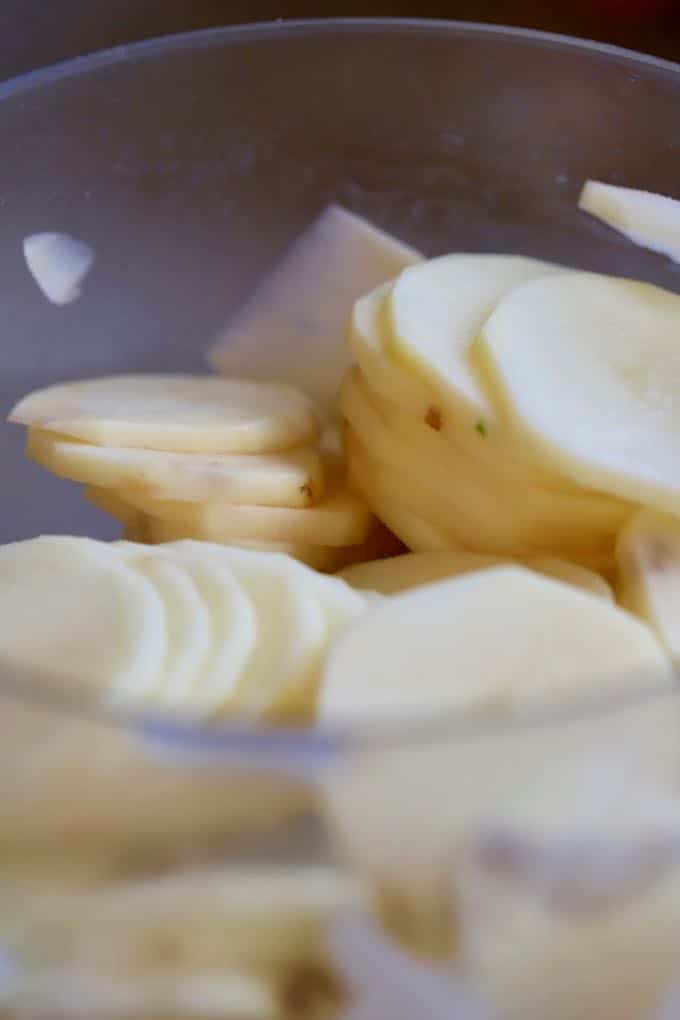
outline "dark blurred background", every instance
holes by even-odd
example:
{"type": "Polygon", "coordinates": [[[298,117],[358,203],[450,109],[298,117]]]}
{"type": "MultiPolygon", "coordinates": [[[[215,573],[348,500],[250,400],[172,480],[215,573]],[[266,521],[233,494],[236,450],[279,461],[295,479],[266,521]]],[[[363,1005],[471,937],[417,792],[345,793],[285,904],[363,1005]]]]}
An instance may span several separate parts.
{"type": "Polygon", "coordinates": [[[241,22],[309,17],[354,16],[421,16],[469,20],[525,26],[609,42],[680,61],[680,0],[503,0],[458,0],[391,3],[309,2],[302,0],[239,3],[232,0],[0,0],[0,78],[5,78],[64,58],[157,35],[241,22]]]}

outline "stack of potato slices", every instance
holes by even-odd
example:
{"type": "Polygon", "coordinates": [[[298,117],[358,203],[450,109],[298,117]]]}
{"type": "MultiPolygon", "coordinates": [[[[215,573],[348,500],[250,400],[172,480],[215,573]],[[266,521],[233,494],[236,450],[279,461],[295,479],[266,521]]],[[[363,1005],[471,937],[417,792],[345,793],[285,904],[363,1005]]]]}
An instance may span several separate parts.
{"type": "Polygon", "coordinates": [[[85,484],[87,498],[125,524],[127,538],[153,543],[190,538],[288,553],[319,569],[333,569],[345,547],[360,546],[370,533],[373,518],[365,504],[346,490],[340,459],[320,436],[320,419],[314,403],[292,386],[260,381],[187,376],[140,375],[114,377],[62,384],[30,394],[15,407],[9,420],[28,426],[27,455],[58,475],[85,484]]]}

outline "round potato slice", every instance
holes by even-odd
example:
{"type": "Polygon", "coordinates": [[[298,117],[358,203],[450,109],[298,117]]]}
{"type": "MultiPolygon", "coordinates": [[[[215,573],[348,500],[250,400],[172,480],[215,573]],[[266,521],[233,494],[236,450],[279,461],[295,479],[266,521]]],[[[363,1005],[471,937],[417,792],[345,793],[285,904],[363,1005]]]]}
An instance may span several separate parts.
{"type": "Polygon", "coordinates": [[[680,457],[680,360],[676,351],[680,324],[680,297],[648,284],[585,273],[573,273],[536,280],[514,291],[502,302],[484,326],[476,345],[481,368],[538,462],[583,485],[675,513],[680,510],[680,478],[677,468],[680,457]]]}
{"type": "Polygon", "coordinates": [[[446,710],[474,711],[491,709],[505,713],[529,707],[554,706],[579,698],[652,688],[671,689],[673,682],[672,664],[650,629],[630,614],[573,587],[517,566],[502,566],[473,573],[394,596],[369,611],[347,629],[331,649],[326,662],[320,700],[320,719],[346,723],[377,719],[428,717],[446,710]]]}
{"type": "Polygon", "coordinates": [[[242,677],[259,639],[259,627],[254,605],[245,590],[225,564],[214,558],[208,546],[207,550],[196,543],[180,543],[154,549],[158,559],[187,573],[195,587],[206,619],[208,638],[206,653],[194,669],[177,676],[178,683],[164,686],[164,702],[183,710],[193,716],[205,717],[230,708],[242,677]]]}
{"type": "Polygon", "coordinates": [[[146,533],[144,515],[111,490],[94,487],[85,487],[84,492],[85,497],[92,505],[109,514],[124,525],[127,537],[132,536],[132,540],[136,542],[146,541],[146,533]]]}
{"type": "Polygon", "coordinates": [[[391,595],[465,573],[498,565],[501,561],[497,557],[457,550],[452,551],[409,553],[384,559],[357,564],[344,569],[338,575],[354,587],[363,590],[376,591],[385,595],[391,595]]]}
{"type": "Polygon", "coordinates": [[[62,434],[102,446],[144,448],[160,451],[210,453],[263,453],[280,451],[317,439],[320,424],[313,403],[295,388],[281,384],[185,375],[128,375],[59,384],[30,394],[18,403],[8,417],[11,422],[62,434]]]}
{"type": "Polygon", "coordinates": [[[128,564],[152,584],[158,593],[164,608],[168,641],[167,653],[161,674],[152,686],[140,689],[139,694],[148,701],[162,705],[173,705],[187,689],[193,688],[195,679],[210,651],[212,639],[210,616],[199,589],[189,571],[161,556],[147,546],[141,546],[134,543],[119,543],[117,547],[128,564]]]}
{"type": "Polygon", "coordinates": [[[457,448],[471,456],[497,479],[506,478],[520,485],[537,484],[552,490],[581,491],[575,483],[538,465],[505,422],[480,416],[464,426],[458,416],[450,411],[434,390],[389,356],[387,349],[386,300],[391,283],[362,298],[355,306],[350,326],[349,343],[362,375],[375,399],[397,408],[443,438],[454,442],[457,448]]]}
{"type": "Polygon", "coordinates": [[[475,375],[468,359],[469,350],[481,327],[501,299],[514,288],[528,280],[554,273],[561,267],[519,256],[454,254],[433,259],[405,269],[397,279],[386,300],[387,323],[386,346],[390,354],[440,395],[462,421],[483,419],[489,422],[496,417],[495,409],[475,375]]]}
{"type": "Polygon", "coordinates": [[[230,538],[228,534],[193,528],[175,524],[171,521],[158,520],[150,517],[145,517],[145,533],[152,544],[160,544],[185,540],[192,540],[260,551],[280,553],[291,557],[317,570],[332,571],[337,568],[344,551],[342,547],[328,547],[297,543],[273,542],[230,538]]]}
{"type": "Polygon", "coordinates": [[[534,550],[613,551],[616,532],[632,510],[628,504],[598,494],[561,492],[496,476],[462,450],[392,404],[388,404],[370,394],[360,375],[355,372],[346,377],[341,390],[340,405],[346,417],[366,448],[385,468],[410,478],[409,497],[419,502],[412,509],[446,527],[449,517],[464,530],[460,537],[469,548],[513,554],[534,550]]]}
{"type": "Polygon", "coordinates": [[[194,535],[235,541],[240,539],[337,547],[361,543],[368,535],[372,521],[370,510],[362,501],[341,486],[331,486],[325,496],[316,506],[304,509],[238,505],[217,502],[195,503],[154,499],[130,490],[118,494],[134,507],[150,517],[190,530],[194,535]]]}
{"type": "Polygon", "coordinates": [[[26,452],[28,457],[59,476],[100,488],[138,491],[155,498],[193,501],[220,500],[232,503],[292,507],[306,507],[317,503],[323,491],[323,467],[320,454],[310,447],[265,455],[175,453],[160,451],[97,446],[31,427],[28,433],[26,452]]]}
{"type": "Polygon", "coordinates": [[[461,548],[460,542],[451,534],[445,532],[410,510],[402,501],[402,486],[394,486],[373,470],[373,466],[366,457],[354,456],[349,465],[348,482],[365,500],[377,518],[381,521],[413,551],[423,551],[446,550],[461,548]]]}
{"type": "Polygon", "coordinates": [[[527,559],[525,565],[538,572],[573,585],[578,588],[604,599],[610,603],[614,603],[614,595],[611,585],[597,572],[579,564],[555,557],[540,556],[527,559]]]}
{"type": "Polygon", "coordinates": [[[88,539],[64,536],[47,536],[5,546],[0,550],[0,661],[8,669],[15,668],[30,681],[47,681],[64,688],[65,692],[123,702],[158,683],[167,655],[168,641],[163,605],[153,585],[125,563],[118,548],[88,539]]]}
{"type": "Polygon", "coordinates": [[[291,698],[297,702],[298,692],[314,686],[327,632],[326,622],[312,583],[305,570],[292,560],[279,554],[254,551],[187,541],[170,544],[167,549],[176,549],[183,557],[192,558],[197,562],[209,561],[234,577],[252,602],[256,614],[258,638],[227,708],[240,716],[251,719],[278,719],[285,715],[291,698]]]}

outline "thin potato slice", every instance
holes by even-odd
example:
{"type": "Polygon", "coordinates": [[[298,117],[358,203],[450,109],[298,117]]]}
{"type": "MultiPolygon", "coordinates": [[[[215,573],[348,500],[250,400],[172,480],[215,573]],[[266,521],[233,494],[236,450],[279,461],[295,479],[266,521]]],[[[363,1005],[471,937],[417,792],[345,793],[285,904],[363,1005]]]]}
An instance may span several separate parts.
{"type": "Polygon", "coordinates": [[[281,384],[185,375],[127,375],[63,383],[30,393],[16,405],[9,416],[11,422],[62,434],[101,446],[143,448],[159,451],[209,453],[264,453],[281,451],[317,439],[319,423],[313,403],[294,388],[281,384]]]}
{"type": "Polygon", "coordinates": [[[326,637],[326,622],[314,590],[302,567],[289,558],[273,553],[258,552],[185,540],[165,547],[199,563],[206,560],[228,572],[237,580],[253,604],[257,620],[257,640],[228,706],[228,710],[249,719],[277,719],[286,709],[291,699],[297,701],[299,692],[315,684],[318,668],[326,637]]]}
{"type": "Polygon", "coordinates": [[[495,408],[477,378],[468,359],[468,352],[481,327],[501,299],[515,287],[531,279],[556,273],[561,267],[519,256],[454,254],[430,260],[405,270],[400,274],[386,299],[387,322],[386,347],[392,357],[433,389],[461,422],[484,420],[489,424],[496,416],[495,408]]]}
{"type": "Polygon", "coordinates": [[[453,535],[445,532],[410,510],[401,500],[403,487],[393,485],[373,470],[373,465],[365,458],[354,456],[349,465],[349,483],[365,500],[377,518],[381,521],[412,550],[417,552],[426,551],[459,549],[462,545],[453,535]]]}
{"type": "Polygon", "coordinates": [[[680,509],[680,479],[677,468],[680,457],[680,360],[677,355],[677,339],[680,328],[680,296],[647,284],[588,273],[573,273],[536,280],[515,290],[502,302],[485,325],[476,344],[480,366],[537,461],[584,486],[673,513],[680,509]]]}
{"type": "Polygon", "coordinates": [[[116,547],[88,539],[63,536],[48,536],[4,546],[0,551],[0,660],[8,671],[14,667],[36,683],[44,681],[63,688],[65,692],[122,703],[159,681],[166,658],[168,642],[163,605],[154,586],[127,565],[116,547]]]}
{"type": "Polygon", "coordinates": [[[354,587],[363,590],[376,591],[385,595],[391,595],[465,573],[498,565],[501,561],[496,557],[456,550],[452,551],[409,553],[394,557],[357,564],[344,569],[338,575],[354,587]]]}
{"type": "Polygon", "coordinates": [[[573,699],[651,688],[672,689],[673,675],[670,661],[650,629],[628,613],[579,590],[520,567],[506,566],[484,570],[396,595],[366,613],[333,645],[326,661],[320,701],[321,720],[347,723],[379,718],[419,718],[441,711],[490,709],[510,714],[520,708],[559,705],[573,699]]]}
{"type": "Polygon", "coordinates": [[[676,262],[680,262],[680,201],[660,194],[588,180],[582,190],[579,200],[579,207],[623,234],[636,244],[668,256],[676,262]]]}
{"type": "Polygon", "coordinates": [[[128,564],[154,585],[164,606],[168,639],[168,648],[162,672],[155,684],[139,691],[140,695],[150,702],[164,706],[174,704],[181,695],[194,686],[195,677],[201,673],[203,665],[210,654],[213,641],[212,622],[203,595],[190,571],[166,557],[159,556],[147,546],[130,543],[118,543],[117,547],[128,564]]]}
{"type": "Polygon", "coordinates": [[[315,504],[323,494],[323,467],[320,454],[311,447],[291,450],[276,454],[261,455],[178,453],[140,449],[102,447],[31,427],[28,432],[26,455],[57,475],[95,487],[118,490],[134,490],[156,498],[192,501],[221,500],[229,503],[292,507],[306,507],[315,504]]]}
{"type": "Polygon", "coordinates": [[[207,537],[214,536],[222,540],[246,539],[270,542],[303,543],[311,545],[337,547],[362,543],[368,534],[373,520],[368,507],[359,499],[341,487],[331,487],[318,505],[305,509],[253,506],[236,506],[225,503],[212,502],[198,504],[194,503],[154,499],[129,490],[119,493],[121,497],[145,514],[155,519],[167,521],[207,537]]]}

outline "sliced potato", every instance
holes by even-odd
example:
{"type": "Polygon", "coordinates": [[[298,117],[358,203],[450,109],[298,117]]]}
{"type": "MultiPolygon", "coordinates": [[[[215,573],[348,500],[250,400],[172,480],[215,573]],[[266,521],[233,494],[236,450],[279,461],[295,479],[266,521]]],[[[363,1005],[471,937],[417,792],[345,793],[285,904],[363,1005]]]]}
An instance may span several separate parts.
{"type": "Polygon", "coordinates": [[[585,273],[573,273],[539,279],[513,291],[499,306],[484,326],[476,345],[479,364],[539,462],[581,484],[632,501],[675,512],[680,510],[680,480],[677,469],[680,452],[680,418],[677,395],[680,391],[680,360],[677,356],[677,337],[680,326],[680,297],[648,284],[585,273]]]}
{"type": "Polygon", "coordinates": [[[11,422],[62,434],[101,446],[143,448],[160,451],[208,453],[264,453],[281,451],[314,440],[319,434],[319,421],[313,404],[297,390],[282,384],[184,375],[127,375],[63,383],[30,394],[18,403],[8,417],[11,422]]]}
{"type": "Polygon", "coordinates": [[[676,262],[680,261],[680,201],[659,194],[588,180],[584,186],[579,199],[579,207],[625,235],[634,243],[669,256],[676,262]]]}
{"type": "Polygon", "coordinates": [[[118,548],[127,563],[154,586],[163,604],[167,637],[167,651],[161,674],[152,685],[139,690],[139,694],[151,702],[158,704],[172,704],[180,693],[192,688],[194,681],[210,651],[213,638],[209,614],[201,593],[189,572],[167,558],[158,556],[147,546],[123,546],[119,544],[118,548]]]}
{"type": "Polygon", "coordinates": [[[300,236],[258,286],[208,355],[210,363],[219,373],[265,379],[278,379],[298,385],[326,409],[334,413],[336,392],[349,361],[345,340],[346,325],[353,303],[360,295],[395,275],[404,267],[420,260],[419,253],[357,216],[332,204],[300,236]]]}
{"type": "Polygon", "coordinates": [[[320,719],[348,723],[380,718],[422,718],[446,711],[496,710],[505,713],[532,706],[555,706],[573,699],[647,688],[671,689],[673,682],[672,664],[650,629],[626,612],[570,586],[517,566],[502,566],[468,574],[397,595],[372,608],[335,641],[326,661],[320,698],[320,719]]]}
{"type": "Polygon", "coordinates": [[[649,623],[676,663],[680,662],[680,615],[678,611],[680,596],[680,521],[670,516],[643,508],[620,534],[617,552],[619,571],[619,598],[623,605],[649,623]]]}
{"type": "Polygon", "coordinates": [[[298,543],[272,542],[230,538],[228,534],[220,538],[221,533],[177,525],[170,521],[159,520],[148,517],[145,521],[145,532],[153,545],[185,540],[191,540],[259,551],[279,553],[289,556],[319,571],[334,571],[342,560],[344,549],[340,547],[320,546],[298,543]]]}
{"type": "Polygon", "coordinates": [[[144,515],[133,507],[113,491],[92,486],[88,486],[84,488],[84,496],[92,505],[109,514],[122,523],[127,531],[133,536],[133,541],[142,542],[147,539],[144,515]]]}
{"type": "Polygon", "coordinates": [[[163,606],[154,586],[125,563],[116,547],[88,539],[63,536],[46,536],[0,548],[0,660],[8,671],[15,667],[29,682],[48,682],[70,693],[112,701],[124,701],[153,686],[159,681],[167,653],[167,634],[163,606]]]}
{"type": "Polygon", "coordinates": [[[597,572],[579,564],[555,557],[540,556],[530,558],[525,561],[525,565],[538,572],[573,585],[578,588],[611,602],[615,601],[611,585],[597,572]]]}
{"type": "Polygon", "coordinates": [[[186,528],[208,539],[214,538],[220,541],[244,539],[271,542],[300,543],[336,547],[361,543],[368,535],[372,520],[368,507],[359,499],[341,487],[331,487],[319,504],[306,509],[254,506],[238,506],[218,502],[194,503],[155,499],[127,489],[119,495],[147,516],[186,528]]]}
{"type": "Polygon", "coordinates": [[[376,591],[385,595],[391,595],[465,573],[498,565],[500,560],[496,557],[456,550],[452,551],[410,553],[388,558],[353,565],[342,570],[338,575],[354,587],[363,590],[376,591]]]}
{"type": "Polygon", "coordinates": [[[461,548],[460,543],[452,534],[446,533],[408,508],[402,501],[403,487],[395,485],[374,470],[373,464],[364,456],[353,456],[349,466],[348,480],[350,485],[367,503],[377,518],[381,521],[412,550],[418,552],[423,551],[448,550],[461,548]]]}
{"type": "Polygon", "coordinates": [[[306,507],[315,504],[323,493],[323,467],[320,454],[310,447],[265,455],[184,454],[140,449],[102,447],[68,438],[55,433],[31,428],[28,432],[26,455],[57,475],[95,487],[118,490],[133,489],[155,498],[192,501],[219,500],[232,503],[295,507],[306,507]]]}
{"type": "Polygon", "coordinates": [[[559,492],[523,481],[496,476],[455,444],[450,442],[393,404],[371,394],[358,372],[352,372],[344,381],[340,397],[343,413],[372,455],[383,464],[418,481],[412,498],[436,503],[431,513],[454,513],[463,523],[468,520],[468,530],[461,538],[471,548],[512,553],[533,550],[613,551],[615,534],[630,512],[629,504],[594,493],[559,492]]]}
{"type": "Polygon", "coordinates": [[[171,544],[165,548],[177,549],[182,556],[207,559],[224,570],[229,571],[242,587],[254,606],[257,622],[257,640],[228,706],[229,710],[249,719],[275,719],[285,712],[290,703],[301,704],[308,690],[310,702],[315,698],[319,661],[324,647],[327,629],[326,622],[313,586],[302,567],[290,558],[274,553],[258,552],[204,543],[186,541],[171,544]]]}
{"type": "Polygon", "coordinates": [[[353,354],[375,402],[394,407],[445,439],[453,441],[456,447],[470,456],[497,479],[506,479],[519,485],[536,484],[552,490],[581,491],[574,483],[537,465],[506,423],[481,417],[463,427],[459,416],[447,412],[447,408],[434,390],[388,355],[386,339],[387,334],[385,305],[391,284],[376,290],[356,303],[350,325],[349,342],[353,354]]]}
{"type": "Polygon", "coordinates": [[[200,717],[231,709],[243,675],[255,651],[260,635],[258,619],[253,602],[228,565],[212,556],[210,547],[205,548],[196,543],[180,543],[155,549],[156,556],[163,562],[176,565],[187,573],[196,587],[207,619],[210,647],[195,668],[178,676],[176,684],[164,684],[163,703],[175,706],[190,715],[200,717]]]}
{"type": "Polygon", "coordinates": [[[403,270],[386,298],[387,323],[386,344],[390,354],[436,392],[460,422],[484,420],[489,423],[496,417],[495,408],[477,378],[468,360],[468,352],[482,325],[502,298],[514,288],[530,279],[556,273],[561,267],[519,256],[454,254],[433,259],[403,270]]]}

